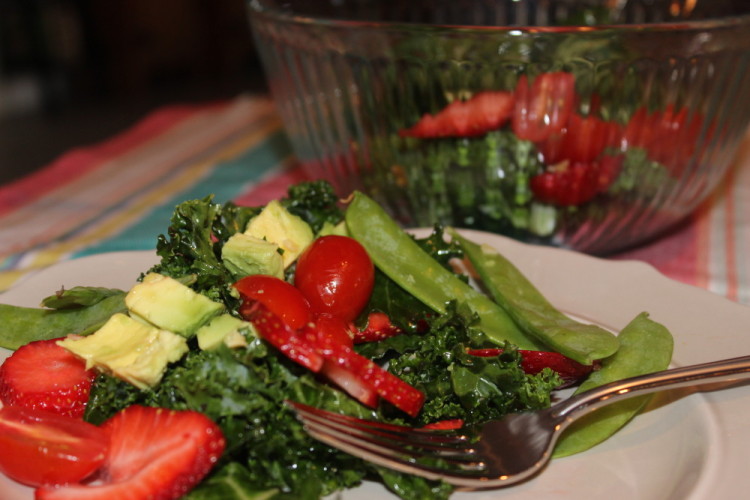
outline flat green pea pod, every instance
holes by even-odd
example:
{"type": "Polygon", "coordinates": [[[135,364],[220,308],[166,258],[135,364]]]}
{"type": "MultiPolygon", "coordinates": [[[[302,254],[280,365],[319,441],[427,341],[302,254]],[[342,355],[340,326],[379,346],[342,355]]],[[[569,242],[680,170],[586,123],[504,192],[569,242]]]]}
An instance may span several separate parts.
{"type": "Polygon", "coordinates": [[[0,347],[13,350],[32,341],[59,338],[71,333],[85,335],[96,330],[114,314],[126,310],[124,300],[125,292],[115,290],[93,289],[87,290],[78,286],[74,291],[45,299],[45,305],[53,305],[62,307],[57,309],[33,308],[0,304],[0,347]],[[76,296],[79,307],[75,307],[68,296],[76,296]],[[97,294],[101,299],[96,299],[97,294]]]}
{"type": "Polygon", "coordinates": [[[492,248],[486,245],[479,245],[464,238],[454,230],[449,230],[451,237],[459,242],[464,252],[494,299],[513,319],[527,336],[535,339],[552,350],[560,353],[582,364],[591,365],[594,361],[608,357],[617,351],[619,344],[617,338],[610,332],[595,325],[581,323],[570,318],[555,308],[521,272],[507,259],[492,248]]]}
{"type": "Polygon", "coordinates": [[[376,266],[390,278],[436,312],[444,313],[447,303],[453,300],[466,305],[481,318],[478,327],[492,340],[500,344],[506,340],[522,349],[539,350],[541,345],[524,334],[506,312],[486,296],[458,278],[420,248],[375,201],[360,192],[355,192],[345,214],[346,223],[351,236],[364,246],[376,266]]]}
{"type": "MultiPolygon", "coordinates": [[[[614,381],[667,369],[671,360],[674,342],[671,334],[664,326],[650,319],[647,313],[641,313],[619,333],[620,349],[612,356],[602,361],[601,369],[593,372],[576,390],[577,394],[614,381]]],[[[584,451],[609,438],[635,416],[650,400],[653,394],[630,398],[601,408],[577,421],[563,433],[553,453],[553,457],[563,457],[584,451]]]]}

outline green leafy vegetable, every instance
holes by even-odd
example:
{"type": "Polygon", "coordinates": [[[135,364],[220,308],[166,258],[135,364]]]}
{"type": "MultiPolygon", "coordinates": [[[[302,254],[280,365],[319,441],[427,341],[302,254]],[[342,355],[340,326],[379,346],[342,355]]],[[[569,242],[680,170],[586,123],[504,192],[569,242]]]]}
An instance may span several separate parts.
{"type": "MultiPolygon", "coordinates": [[[[628,324],[619,334],[620,348],[614,355],[602,362],[601,369],[592,373],[576,390],[576,394],[614,381],[667,369],[671,360],[674,342],[671,334],[664,326],[650,319],[647,313],[641,313],[628,324]]],[[[607,439],[634,417],[651,400],[652,394],[629,399],[601,408],[577,421],[564,432],[554,451],[554,457],[561,457],[584,451],[607,439]]]]}
{"type": "Polygon", "coordinates": [[[554,350],[583,364],[590,365],[596,360],[608,357],[617,351],[619,344],[615,336],[599,326],[577,322],[557,310],[513,264],[494,249],[487,246],[482,246],[470,241],[455,231],[451,231],[452,237],[459,242],[469,259],[493,297],[523,330],[527,334],[554,350]]]}
{"type": "Polygon", "coordinates": [[[465,304],[480,317],[479,328],[483,329],[491,339],[498,343],[510,342],[522,349],[538,349],[540,344],[528,338],[501,307],[457,277],[432,258],[417,245],[378,204],[361,192],[356,192],[346,212],[346,221],[351,235],[365,247],[376,266],[402,287],[438,313],[444,313],[447,302],[454,300],[465,304]]]}
{"type": "Polygon", "coordinates": [[[0,331],[0,347],[14,350],[25,344],[33,341],[60,338],[72,333],[86,335],[96,330],[115,313],[125,311],[124,291],[96,288],[77,287],[70,290],[63,291],[43,300],[43,304],[56,308],[36,308],[22,307],[0,304],[0,324],[4,325],[0,331]]]}

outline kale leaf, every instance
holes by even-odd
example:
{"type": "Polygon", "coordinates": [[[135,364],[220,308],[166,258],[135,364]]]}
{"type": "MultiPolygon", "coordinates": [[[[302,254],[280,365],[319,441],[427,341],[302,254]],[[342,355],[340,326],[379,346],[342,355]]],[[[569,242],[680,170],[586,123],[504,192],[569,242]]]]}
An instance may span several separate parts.
{"type": "Polygon", "coordinates": [[[326,222],[335,225],[343,220],[343,213],[339,204],[339,200],[331,184],[322,180],[318,180],[291,185],[288,190],[287,198],[281,200],[282,205],[290,212],[300,217],[308,223],[316,234],[326,222]]]}
{"type": "MultiPolygon", "coordinates": [[[[550,402],[550,392],[562,383],[553,371],[545,371],[535,376],[525,374],[520,365],[520,354],[512,345],[505,345],[503,355],[492,357],[478,357],[467,353],[469,349],[483,347],[489,344],[484,334],[472,328],[458,311],[455,304],[450,304],[447,314],[425,318],[429,325],[424,333],[395,336],[383,341],[358,346],[358,352],[374,359],[388,362],[389,371],[425,393],[426,403],[416,421],[406,422],[411,425],[422,425],[446,419],[462,419],[468,425],[499,418],[507,413],[547,407],[550,402]]],[[[395,412],[386,412],[386,417],[399,418],[395,412]]]]}

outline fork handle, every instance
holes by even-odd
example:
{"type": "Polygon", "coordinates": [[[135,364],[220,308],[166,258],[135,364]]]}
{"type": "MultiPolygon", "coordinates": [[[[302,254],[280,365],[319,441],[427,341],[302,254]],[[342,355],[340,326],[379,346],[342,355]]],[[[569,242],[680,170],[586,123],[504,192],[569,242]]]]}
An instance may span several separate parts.
{"type": "Polygon", "coordinates": [[[562,419],[581,412],[588,413],[602,407],[622,400],[663,390],[699,385],[703,381],[717,382],[737,380],[750,378],[750,355],[735,358],[671,369],[612,382],[573,396],[557,404],[551,409],[554,417],[562,419]]]}

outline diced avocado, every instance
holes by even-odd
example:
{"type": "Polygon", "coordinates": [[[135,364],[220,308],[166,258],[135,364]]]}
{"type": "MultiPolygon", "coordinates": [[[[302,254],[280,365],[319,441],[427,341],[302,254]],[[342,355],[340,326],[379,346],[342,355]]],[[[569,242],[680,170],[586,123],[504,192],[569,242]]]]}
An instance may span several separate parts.
{"type": "Polygon", "coordinates": [[[199,347],[203,350],[211,350],[216,348],[223,342],[230,347],[243,347],[247,345],[243,331],[248,332],[255,332],[253,325],[250,323],[237,318],[228,314],[223,314],[214,318],[206,325],[200,328],[196,333],[199,347]]]}
{"type": "Polygon", "coordinates": [[[101,328],[91,335],[83,337],[71,336],[56,343],[86,361],[86,369],[94,367],[124,380],[141,389],[152,387],[159,383],[169,363],[179,360],[188,350],[186,339],[174,333],[140,322],[120,312],[112,316],[101,328]]]}
{"type": "Polygon", "coordinates": [[[284,272],[284,265],[278,244],[243,233],[236,233],[229,238],[222,248],[222,260],[225,266],[236,279],[255,274],[264,274],[283,278],[284,272]]]}
{"type": "Polygon", "coordinates": [[[325,221],[322,226],[316,237],[331,235],[346,236],[350,236],[349,233],[348,228],[345,221],[342,221],[335,225],[328,221],[325,221]]]}
{"type": "Polygon", "coordinates": [[[250,220],[244,233],[277,244],[283,251],[282,256],[284,267],[289,267],[314,239],[314,235],[310,226],[298,216],[292,214],[275,199],[266,205],[259,215],[250,220]]]}
{"type": "Polygon", "coordinates": [[[125,297],[125,302],[128,309],[137,315],[159,328],[171,331],[186,337],[192,336],[195,331],[224,310],[223,305],[195,292],[175,279],[155,273],[149,273],[144,277],[143,281],[132,288],[125,297]]]}

